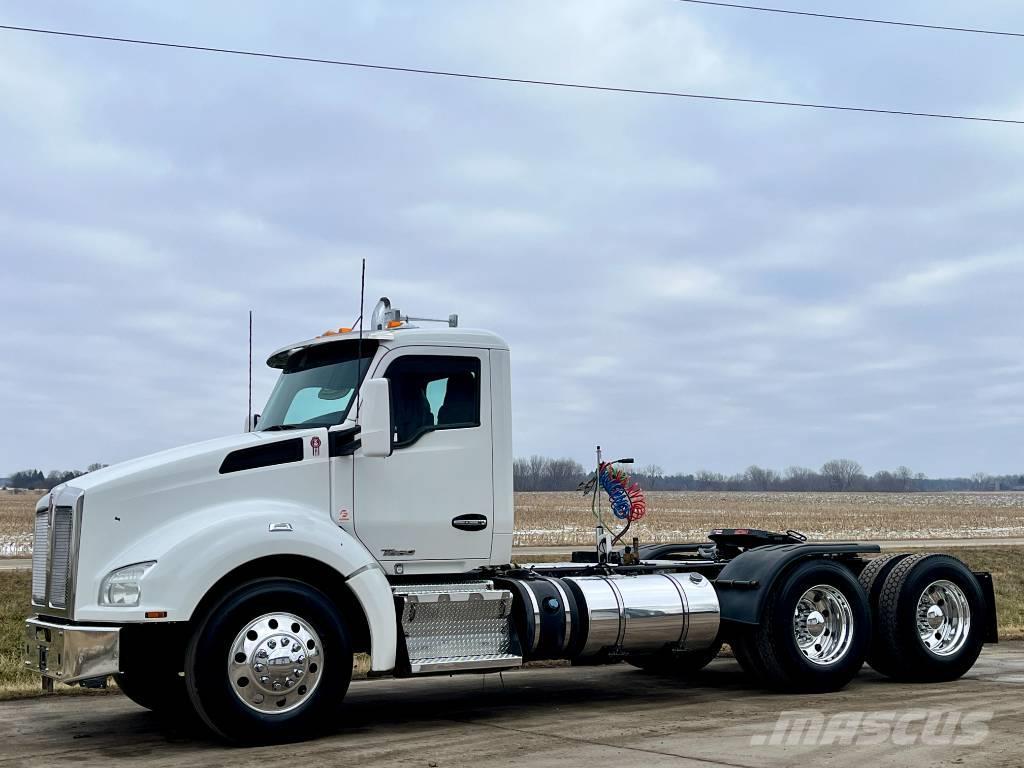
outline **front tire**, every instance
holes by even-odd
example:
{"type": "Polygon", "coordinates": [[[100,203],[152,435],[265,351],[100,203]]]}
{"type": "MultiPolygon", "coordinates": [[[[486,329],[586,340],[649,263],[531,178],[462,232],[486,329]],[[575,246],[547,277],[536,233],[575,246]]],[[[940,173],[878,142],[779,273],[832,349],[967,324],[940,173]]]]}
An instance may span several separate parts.
{"type": "Polygon", "coordinates": [[[774,689],[793,692],[823,692],[841,689],[855,676],[863,664],[870,637],[871,620],[866,597],[859,583],[847,568],[832,562],[808,561],[798,565],[782,577],[774,586],[764,608],[761,623],[740,632],[732,641],[738,661],[761,684],[774,689]]]}
{"type": "Polygon", "coordinates": [[[201,718],[215,732],[229,741],[242,744],[273,743],[303,739],[321,732],[344,697],[352,676],[352,653],[345,625],[334,605],[323,593],[300,581],[284,579],[260,579],[238,587],[211,608],[189,642],[185,665],[189,696],[201,718]]]}

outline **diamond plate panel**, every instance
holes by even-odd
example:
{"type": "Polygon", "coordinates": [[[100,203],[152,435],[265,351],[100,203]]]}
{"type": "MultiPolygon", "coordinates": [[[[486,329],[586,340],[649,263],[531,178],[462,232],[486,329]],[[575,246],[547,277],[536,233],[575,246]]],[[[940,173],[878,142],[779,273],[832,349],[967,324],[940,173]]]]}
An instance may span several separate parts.
{"type": "Polygon", "coordinates": [[[459,593],[426,593],[403,595],[401,620],[410,662],[415,665],[425,660],[462,659],[469,657],[493,657],[506,659],[519,651],[513,645],[509,618],[513,596],[506,590],[489,590],[466,594],[464,590],[459,593]]]}

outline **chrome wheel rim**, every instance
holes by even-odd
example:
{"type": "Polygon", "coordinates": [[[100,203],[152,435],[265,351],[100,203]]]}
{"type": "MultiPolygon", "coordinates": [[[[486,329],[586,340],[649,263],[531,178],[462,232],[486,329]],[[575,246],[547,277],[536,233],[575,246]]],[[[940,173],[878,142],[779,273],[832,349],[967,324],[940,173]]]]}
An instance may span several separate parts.
{"type": "Polygon", "coordinates": [[[840,590],[830,585],[819,584],[807,590],[798,601],[794,611],[793,626],[794,639],[800,652],[812,663],[818,665],[827,665],[835,663],[845,656],[852,644],[854,629],[853,611],[847,598],[840,590]]]}
{"type": "Polygon", "coordinates": [[[310,698],[320,681],[324,662],[321,641],[314,628],[302,618],[288,613],[270,613],[254,619],[239,632],[228,651],[227,670],[232,689],[238,698],[248,707],[263,714],[282,714],[299,708],[310,698]]]}
{"type": "Polygon", "coordinates": [[[948,580],[937,580],[928,585],[922,593],[917,603],[916,620],[919,635],[924,646],[931,653],[940,657],[954,655],[963,648],[969,636],[971,619],[970,607],[965,594],[960,587],[948,580]]]}

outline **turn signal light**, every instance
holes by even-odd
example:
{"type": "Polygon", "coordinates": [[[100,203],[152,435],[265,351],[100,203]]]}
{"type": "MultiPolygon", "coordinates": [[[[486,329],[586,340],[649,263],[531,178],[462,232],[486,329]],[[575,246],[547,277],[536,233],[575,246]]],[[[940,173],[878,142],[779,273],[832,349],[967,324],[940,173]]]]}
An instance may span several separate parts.
{"type": "Polygon", "coordinates": [[[149,611],[144,614],[147,619],[158,619],[167,617],[167,611],[149,611]]]}
{"type": "Polygon", "coordinates": [[[404,322],[397,320],[392,320],[387,323],[387,328],[392,329],[400,327],[404,322]]]}

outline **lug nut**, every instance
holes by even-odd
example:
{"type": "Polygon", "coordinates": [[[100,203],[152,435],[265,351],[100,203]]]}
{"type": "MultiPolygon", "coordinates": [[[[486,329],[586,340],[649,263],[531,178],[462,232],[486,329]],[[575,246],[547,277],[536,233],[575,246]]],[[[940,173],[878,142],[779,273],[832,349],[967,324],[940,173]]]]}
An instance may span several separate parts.
{"type": "Polygon", "coordinates": [[[263,695],[261,694],[255,694],[252,699],[255,704],[259,704],[263,703],[264,699],[263,695]]]}
{"type": "Polygon", "coordinates": [[[261,663],[256,663],[253,668],[255,672],[259,673],[263,673],[266,669],[266,665],[261,663]]]}
{"type": "Polygon", "coordinates": [[[267,644],[267,645],[270,649],[274,649],[277,647],[277,643],[274,639],[270,639],[267,644]]]}
{"type": "Polygon", "coordinates": [[[275,681],[272,686],[273,691],[278,691],[282,690],[282,686],[283,687],[281,683],[277,681],[275,681]]]}
{"type": "Polygon", "coordinates": [[[264,649],[262,649],[257,652],[257,658],[264,659],[268,658],[268,652],[264,649]]]}
{"type": "Polygon", "coordinates": [[[264,675],[259,678],[259,682],[263,685],[269,684],[270,680],[269,676],[264,675]]]}
{"type": "Polygon", "coordinates": [[[286,678],[284,682],[284,686],[289,689],[293,684],[293,680],[290,678],[286,678]]]}
{"type": "Polygon", "coordinates": [[[302,669],[300,668],[297,668],[293,669],[293,675],[296,679],[301,678],[304,673],[302,669]]]}

